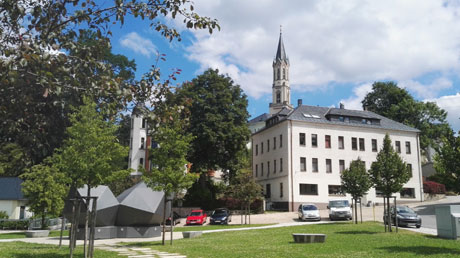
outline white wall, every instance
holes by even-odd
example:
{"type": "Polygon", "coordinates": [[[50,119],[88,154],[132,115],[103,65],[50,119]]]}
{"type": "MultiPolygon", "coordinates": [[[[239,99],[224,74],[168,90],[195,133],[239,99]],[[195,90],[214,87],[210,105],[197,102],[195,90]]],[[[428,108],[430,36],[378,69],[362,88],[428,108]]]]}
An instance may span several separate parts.
{"type": "Polygon", "coordinates": [[[130,145],[129,160],[130,158],[129,168],[131,168],[136,172],[130,173],[133,175],[139,175],[138,169],[140,160],[140,158],[144,158],[144,165],[145,163],[145,150],[147,147],[148,143],[146,142],[147,138],[146,128],[142,128],[142,117],[133,115],[131,122],[130,145]],[[144,149],[141,149],[141,138],[144,138],[144,149]]]}
{"type": "MultiPolygon", "coordinates": [[[[403,201],[421,201],[421,173],[417,133],[367,128],[355,126],[346,126],[292,121],[292,171],[290,154],[291,150],[290,141],[291,133],[289,129],[291,121],[284,121],[253,136],[253,154],[255,154],[255,145],[259,144],[259,154],[253,157],[253,171],[255,177],[255,163],[259,166],[259,176],[254,178],[263,185],[265,190],[265,184],[270,183],[272,191],[272,201],[292,201],[292,194],[295,202],[327,203],[331,199],[344,198],[335,196],[329,196],[328,185],[340,185],[339,160],[345,160],[345,168],[349,168],[349,163],[359,157],[366,162],[366,168],[369,169],[378,152],[372,152],[371,139],[377,139],[378,151],[382,148],[385,133],[389,133],[393,146],[395,146],[395,141],[401,141],[401,157],[405,162],[412,164],[413,176],[403,188],[415,188],[415,198],[402,198],[403,201]],[[267,178],[266,171],[267,161],[271,162],[283,156],[284,173],[282,180],[279,175],[271,173],[267,178]],[[266,152],[267,138],[272,142],[274,135],[278,136],[283,133],[283,148],[266,152]],[[299,184],[318,184],[318,195],[300,195],[299,184]],[[277,197],[274,190],[278,189],[279,182],[283,182],[284,190],[289,197],[282,200],[277,197]],[[307,162],[307,172],[300,171],[300,157],[305,157],[307,162]],[[306,146],[299,146],[299,133],[306,133],[306,146]],[[311,134],[317,134],[318,147],[311,147],[311,134]],[[318,158],[318,172],[312,172],[312,158],[318,158]],[[332,173],[326,173],[326,159],[332,159],[332,173]],[[325,148],[325,135],[331,135],[331,149],[325,148]],[[338,149],[338,136],[344,136],[344,149],[338,149]],[[351,137],[357,137],[358,150],[352,150],[351,137]],[[359,151],[359,138],[365,138],[365,151],[359,151]],[[405,142],[410,141],[411,154],[406,154],[405,142]],[[264,163],[264,179],[260,175],[260,163],[264,163]],[[260,153],[260,142],[264,142],[264,154],[260,153]],[[293,176],[292,190],[290,176],[291,172],[293,176]]],[[[383,202],[382,198],[376,197],[375,190],[371,189],[363,201],[383,202]]],[[[399,192],[395,194],[399,199],[399,192]]]]}
{"type": "MultiPolygon", "coordinates": [[[[0,211],[6,211],[9,216],[9,219],[19,219],[20,217],[20,207],[22,206],[26,206],[26,201],[10,200],[0,200],[0,211]]],[[[26,217],[28,217],[26,211],[26,217]]]]}

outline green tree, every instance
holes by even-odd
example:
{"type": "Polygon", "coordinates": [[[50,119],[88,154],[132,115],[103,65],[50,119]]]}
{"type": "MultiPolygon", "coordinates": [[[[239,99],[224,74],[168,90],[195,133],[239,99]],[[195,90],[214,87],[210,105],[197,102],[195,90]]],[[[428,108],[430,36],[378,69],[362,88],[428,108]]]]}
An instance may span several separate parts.
{"type": "Polygon", "coordinates": [[[252,203],[257,200],[262,199],[262,186],[256,183],[252,175],[252,170],[248,167],[237,172],[232,184],[228,188],[228,194],[233,198],[240,201],[243,210],[245,211],[245,215],[249,215],[249,225],[250,223],[250,218],[251,210],[250,208],[252,203]]]}
{"type": "MultiPolygon", "coordinates": [[[[148,186],[158,191],[163,191],[165,194],[164,202],[163,225],[166,225],[166,214],[167,198],[171,198],[171,206],[174,201],[174,197],[178,194],[191,187],[196,178],[195,176],[187,172],[186,167],[187,163],[186,156],[189,149],[189,144],[193,137],[191,134],[184,132],[184,122],[179,115],[182,109],[177,106],[171,106],[167,110],[163,109],[160,116],[156,116],[162,124],[152,134],[153,140],[160,146],[151,150],[150,158],[153,166],[150,172],[144,174],[144,180],[148,186]]],[[[165,227],[163,227],[163,233],[162,244],[165,245],[165,227]]],[[[173,229],[170,230],[172,235],[173,229]]],[[[170,226],[173,227],[173,222],[170,226]]]]}
{"type": "Polygon", "coordinates": [[[367,94],[362,102],[363,108],[404,124],[421,130],[420,139],[420,145],[423,151],[430,145],[436,147],[442,136],[448,136],[452,135],[452,131],[446,119],[447,112],[439,107],[433,102],[423,102],[415,100],[406,90],[398,87],[396,83],[392,82],[374,82],[372,86],[372,91],[367,94]]]}
{"type": "Polygon", "coordinates": [[[25,152],[21,147],[14,143],[4,143],[0,145],[0,176],[11,176],[15,177],[23,173],[25,168],[27,168],[30,162],[27,156],[23,153],[25,152]]]}
{"type": "Polygon", "coordinates": [[[357,203],[356,201],[366,194],[372,185],[368,172],[366,171],[365,164],[359,157],[357,160],[353,160],[350,164],[349,168],[344,170],[341,175],[341,180],[342,190],[351,195],[355,201],[355,205],[354,209],[355,215],[354,214],[355,220],[356,225],[357,223],[357,203]]]}
{"type": "MultiPolygon", "coordinates": [[[[180,38],[178,31],[169,25],[168,17],[181,18],[188,28],[212,30],[219,27],[216,21],[206,17],[202,17],[193,11],[193,5],[187,0],[146,1],[130,0],[94,1],[90,0],[60,1],[27,1],[5,0],[0,2],[0,122],[0,145],[14,143],[24,150],[30,165],[38,164],[53,153],[54,149],[60,147],[65,136],[65,128],[70,125],[68,115],[71,111],[70,107],[82,105],[82,96],[89,96],[101,106],[100,111],[111,117],[128,102],[149,93],[141,83],[132,82],[133,62],[121,56],[110,54],[111,26],[123,25],[125,18],[131,17],[148,21],[152,28],[168,39],[180,38]]],[[[155,69],[155,75],[159,78],[159,70],[155,69]]]]}
{"type": "Polygon", "coordinates": [[[381,191],[383,195],[387,200],[387,207],[385,207],[385,213],[387,216],[387,221],[391,232],[391,221],[389,200],[393,193],[400,192],[404,184],[408,182],[411,176],[411,172],[409,167],[401,158],[397,152],[395,152],[392,146],[390,136],[386,134],[383,141],[383,147],[377,155],[376,161],[372,163],[370,171],[369,169],[370,178],[375,188],[381,191]]]}
{"type": "Polygon", "coordinates": [[[229,76],[220,75],[218,70],[209,69],[189,83],[185,83],[177,92],[175,99],[178,103],[190,103],[188,107],[190,112],[190,125],[186,131],[194,136],[188,156],[188,160],[192,163],[192,170],[206,175],[209,170],[216,170],[220,169],[224,172],[227,179],[231,179],[242,166],[241,159],[244,154],[250,134],[247,124],[247,120],[249,116],[247,110],[248,101],[240,86],[235,84],[229,76]]]}
{"type": "Polygon", "coordinates": [[[42,230],[46,228],[46,215],[56,216],[60,215],[64,206],[64,199],[67,192],[66,181],[65,175],[54,167],[46,163],[42,164],[34,165],[29,171],[21,175],[21,178],[25,180],[22,184],[22,190],[25,196],[28,200],[28,204],[35,215],[41,216],[41,224],[42,230]]]}
{"type": "Polygon", "coordinates": [[[442,138],[442,143],[434,157],[434,166],[436,173],[434,176],[437,182],[443,183],[449,191],[453,191],[460,194],[460,136],[449,138],[442,138]]]}
{"type": "MultiPolygon", "coordinates": [[[[70,115],[70,120],[72,124],[66,131],[68,136],[64,141],[63,145],[53,156],[53,163],[60,171],[64,172],[72,187],[79,188],[85,184],[88,186],[87,197],[91,196],[91,188],[103,184],[107,184],[118,179],[127,177],[130,171],[123,169],[125,165],[125,158],[128,148],[119,144],[115,135],[117,128],[112,122],[104,120],[102,114],[96,111],[96,104],[86,97],[83,104],[70,115]]],[[[87,209],[85,220],[85,237],[84,242],[86,254],[86,242],[89,214],[89,209],[87,209]]],[[[86,203],[89,208],[89,198],[86,198],[86,203]]]]}

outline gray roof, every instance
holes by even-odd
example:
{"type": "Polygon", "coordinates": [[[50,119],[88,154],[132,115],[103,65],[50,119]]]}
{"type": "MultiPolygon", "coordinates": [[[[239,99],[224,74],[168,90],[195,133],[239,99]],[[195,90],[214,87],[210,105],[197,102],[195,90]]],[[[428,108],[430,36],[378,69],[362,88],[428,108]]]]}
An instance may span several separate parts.
{"type": "Polygon", "coordinates": [[[24,181],[17,177],[0,177],[0,200],[25,200],[25,199],[21,190],[22,188],[21,183],[24,181]]]}
{"type": "Polygon", "coordinates": [[[261,122],[267,121],[266,120],[271,117],[268,113],[264,113],[264,114],[258,116],[248,121],[250,122],[247,123],[251,124],[261,122]]]}
{"type": "Polygon", "coordinates": [[[384,129],[404,131],[415,132],[420,132],[419,130],[405,125],[382,116],[370,111],[366,111],[352,110],[333,108],[313,106],[303,105],[298,107],[286,118],[289,120],[310,122],[315,123],[330,124],[361,127],[368,128],[384,129]],[[351,123],[339,121],[332,121],[327,119],[325,115],[337,115],[349,117],[356,117],[370,119],[380,120],[380,125],[374,124],[351,123]]]}
{"type": "Polygon", "coordinates": [[[275,63],[277,60],[284,61],[288,62],[288,59],[286,55],[284,46],[282,38],[282,34],[280,31],[279,44],[278,42],[277,52],[275,58],[275,63]]]}

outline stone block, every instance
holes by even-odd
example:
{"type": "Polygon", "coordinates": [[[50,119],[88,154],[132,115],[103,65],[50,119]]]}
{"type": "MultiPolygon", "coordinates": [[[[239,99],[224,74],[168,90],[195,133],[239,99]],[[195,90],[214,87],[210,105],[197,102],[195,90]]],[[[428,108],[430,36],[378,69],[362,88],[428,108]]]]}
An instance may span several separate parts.
{"type": "Polygon", "coordinates": [[[324,234],[312,234],[298,233],[294,233],[292,234],[295,242],[298,243],[324,243],[326,239],[326,235],[324,234]]]}
{"type": "Polygon", "coordinates": [[[183,238],[193,238],[198,237],[202,235],[202,231],[184,231],[183,233],[182,231],[183,238]]]}

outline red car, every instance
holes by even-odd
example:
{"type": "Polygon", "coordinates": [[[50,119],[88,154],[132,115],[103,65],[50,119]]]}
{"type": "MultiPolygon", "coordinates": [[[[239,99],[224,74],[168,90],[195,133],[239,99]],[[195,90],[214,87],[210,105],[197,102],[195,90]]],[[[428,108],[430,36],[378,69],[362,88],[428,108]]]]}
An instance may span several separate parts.
{"type": "Polygon", "coordinates": [[[202,210],[192,210],[191,214],[186,218],[186,225],[198,225],[196,224],[202,225],[206,223],[207,217],[206,213],[202,210]]]}

